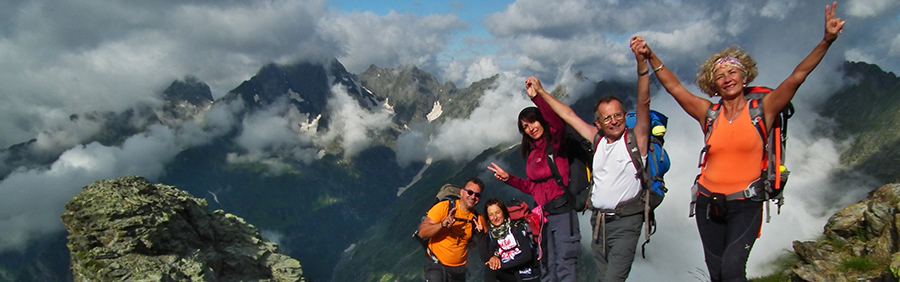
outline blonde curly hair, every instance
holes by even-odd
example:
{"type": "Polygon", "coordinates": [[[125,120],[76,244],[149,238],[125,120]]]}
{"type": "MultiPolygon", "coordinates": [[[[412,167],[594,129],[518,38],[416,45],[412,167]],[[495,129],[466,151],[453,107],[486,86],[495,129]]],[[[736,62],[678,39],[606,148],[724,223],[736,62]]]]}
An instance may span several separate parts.
{"type": "Polygon", "coordinates": [[[745,69],[744,83],[749,83],[753,81],[758,74],[758,70],[756,66],[756,62],[743,50],[736,46],[732,46],[710,57],[701,65],[695,78],[695,82],[702,92],[712,97],[717,96],[717,87],[715,81],[714,74],[716,70],[716,63],[719,59],[729,57],[737,58],[744,67],[745,69]]]}

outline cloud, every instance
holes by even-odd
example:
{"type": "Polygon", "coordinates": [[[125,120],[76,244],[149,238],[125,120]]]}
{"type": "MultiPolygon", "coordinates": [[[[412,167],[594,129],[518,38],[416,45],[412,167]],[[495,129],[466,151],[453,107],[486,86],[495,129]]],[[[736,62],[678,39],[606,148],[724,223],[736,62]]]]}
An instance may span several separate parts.
{"type": "Polygon", "coordinates": [[[424,69],[436,64],[435,57],[445,49],[455,34],[470,27],[454,15],[419,16],[392,12],[385,16],[377,16],[371,13],[345,13],[326,9],[324,0],[286,1],[185,1],[174,4],[93,0],[89,1],[49,1],[5,2],[0,13],[7,16],[0,18],[0,62],[4,67],[0,72],[0,99],[5,101],[0,110],[6,118],[0,119],[0,128],[5,134],[0,139],[0,146],[4,147],[27,140],[70,115],[98,110],[119,112],[142,103],[158,101],[158,94],[174,79],[191,75],[208,84],[214,97],[221,97],[268,62],[291,63],[301,60],[326,60],[339,57],[352,72],[361,72],[371,64],[390,67],[402,64],[414,64],[424,69]]]}
{"type": "Polygon", "coordinates": [[[383,107],[370,111],[360,106],[358,102],[352,98],[343,85],[337,84],[331,88],[332,95],[328,101],[328,108],[331,113],[331,119],[328,132],[324,133],[315,144],[326,148],[329,143],[338,142],[343,149],[345,158],[352,157],[370,146],[376,134],[381,134],[392,125],[391,119],[392,113],[383,107]]]}
{"type": "Polygon", "coordinates": [[[64,204],[81,191],[79,189],[99,179],[107,179],[130,175],[137,175],[154,178],[162,174],[164,170],[164,163],[172,159],[181,150],[175,142],[174,133],[171,129],[161,126],[151,126],[148,132],[131,137],[124,142],[121,147],[107,147],[95,142],[87,145],[79,145],[65,152],[48,169],[19,170],[8,175],[0,184],[0,225],[6,226],[0,232],[0,251],[24,249],[28,241],[41,235],[63,230],[58,217],[64,213],[64,204]]]}
{"type": "Polygon", "coordinates": [[[398,160],[402,165],[414,161],[423,161],[429,157],[436,160],[449,159],[459,161],[470,160],[487,149],[502,144],[507,144],[515,140],[520,136],[515,126],[515,119],[521,109],[533,105],[528,99],[522,86],[525,78],[520,77],[504,72],[497,80],[491,89],[487,90],[478,102],[480,106],[476,107],[468,118],[449,120],[442,124],[420,124],[412,125],[410,131],[403,132],[398,138],[398,160]]]}
{"type": "Polygon", "coordinates": [[[494,61],[487,57],[482,57],[477,59],[475,63],[471,64],[467,69],[465,79],[464,81],[465,85],[471,85],[471,84],[487,78],[489,78],[501,72],[500,68],[494,63],[494,61]]]}
{"type": "Polygon", "coordinates": [[[435,127],[428,124],[412,124],[409,131],[405,131],[399,135],[396,144],[397,161],[401,166],[405,167],[412,162],[417,161],[425,161],[429,156],[427,146],[430,138],[434,133],[435,127]]]}
{"type": "Polygon", "coordinates": [[[900,34],[898,34],[891,43],[888,55],[892,57],[900,57],[900,34]]]}
{"type": "Polygon", "coordinates": [[[29,241],[44,235],[63,230],[58,217],[63,214],[65,203],[81,191],[81,188],[99,180],[116,178],[128,175],[136,175],[145,177],[152,180],[164,174],[166,164],[173,160],[183,149],[204,144],[230,131],[234,124],[234,112],[241,110],[243,106],[240,101],[234,103],[217,103],[196,120],[187,122],[178,127],[172,128],[160,125],[150,125],[146,131],[127,138],[120,146],[105,146],[96,142],[85,145],[77,145],[65,151],[49,167],[33,168],[19,168],[6,175],[0,183],[0,225],[8,227],[0,230],[0,252],[11,250],[23,250],[29,241]]]}
{"type": "Polygon", "coordinates": [[[0,61],[5,67],[0,72],[0,96],[5,102],[0,108],[5,115],[18,117],[0,119],[0,129],[7,133],[0,140],[0,147],[21,142],[43,129],[59,122],[61,117],[98,110],[119,111],[159,99],[156,94],[177,77],[192,74],[209,84],[217,98],[251,75],[266,62],[311,57],[333,56],[334,45],[325,43],[315,35],[318,21],[325,13],[323,1],[278,1],[256,2],[223,1],[211,2],[182,2],[176,5],[135,2],[97,1],[30,1],[4,5],[3,11],[14,11],[15,16],[0,18],[0,25],[8,27],[0,36],[0,61]],[[61,112],[57,115],[46,115],[47,112],[61,112]]]}
{"type": "Polygon", "coordinates": [[[252,163],[261,162],[269,165],[271,173],[278,174],[291,168],[290,164],[299,162],[308,164],[317,158],[319,149],[313,147],[313,140],[316,136],[316,119],[298,111],[295,106],[287,101],[287,96],[283,96],[263,110],[257,111],[244,117],[240,124],[240,134],[234,138],[234,142],[243,149],[246,153],[229,153],[226,160],[230,163],[252,163]]]}
{"type": "MultiPolygon", "coordinates": [[[[485,26],[496,38],[495,43],[502,45],[498,58],[517,57],[513,68],[546,77],[558,76],[555,72],[569,65],[593,79],[628,79],[632,73],[633,65],[627,43],[632,35],[642,35],[667,66],[680,77],[688,77],[708,55],[736,44],[755,56],[766,55],[782,59],[793,58],[797,61],[782,60],[795,66],[822,38],[824,6],[831,3],[813,3],[806,1],[756,1],[728,2],[721,5],[711,5],[703,1],[592,1],[576,0],[544,1],[522,0],[512,4],[504,11],[492,14],[485,19],[485,26]]],[[[829,56],[841,59],[845,49],[856,49],[857,58],[875,59],[866,62],[878,64],[887,70],[898,70],[900,64],[891,48],[900,28],[900,22],[895,9],[884,9],[864,19],[849,9],[856,6],[868,8],[869,1],[856,1],[845,5],[838,5],[838,16],[847,21],[844,33],[832,47],[829,56]]],[[[897,4],[890,1],[877,1],[874,6],[888,6],[897,4]]]]}
{"type": "Polygon", "coordinates": [[[381,17],[370,12],[342,14],[336,14],[322,20],[320,28],[323,35],[339,44],[341,52],[337,57],[351,72],[361,72],[373,64],[381,66],[392,66],[400,64],[411,64],[423,68],[428,68],[435,64],[436,55],[447,48],[453,34],[470,27],[453,15],[432,15],[423,17],[391,11],[388,15],[381,17]]]}
{"type": "MultiPolygon", "coordinates": [[[[848,5],[847,11],[848,15],[859,18],[877,17],[886,13],[891,14],[893,10],[893,16],[896,16],[896,10],[897,6],[900,6],[900,2],[889,0],[852,0],[846,2],[848,5]]],[[[843,5],[838,5],[839,9],[843,5]]]]}

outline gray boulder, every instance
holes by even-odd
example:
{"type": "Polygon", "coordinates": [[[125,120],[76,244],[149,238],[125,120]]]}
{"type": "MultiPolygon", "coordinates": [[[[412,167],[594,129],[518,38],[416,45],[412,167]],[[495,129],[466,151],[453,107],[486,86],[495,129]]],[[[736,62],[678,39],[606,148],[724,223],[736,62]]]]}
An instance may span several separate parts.
{"type": "Polygon", "coordinates": [[[823,238],[815,242],[809,241],[805,242],[795,241],[793,247],[799,261],[791,270],[791,281],[898,281],[898,273],[900,273],[900,255],[898,233],[898,224],[900,217],[900,184],[888,184],[872,192],[870,197],[856,204],[851,205],[838,212],[829,219],[824,228],[823,238]]]}
{"type": "Polygon", "coordinates": [[[145,178],[129,176],[118,179],[94,182],[66,204],[66,212],[61,218],[67,231],[72,262],[71,268],[75,281],[304,281],[299,261],[279,253],[277,245],[261,237],[257,228],[238,217],[219,210],[209,214],[206,201],[170,186],[149,183],[145,178]]]}

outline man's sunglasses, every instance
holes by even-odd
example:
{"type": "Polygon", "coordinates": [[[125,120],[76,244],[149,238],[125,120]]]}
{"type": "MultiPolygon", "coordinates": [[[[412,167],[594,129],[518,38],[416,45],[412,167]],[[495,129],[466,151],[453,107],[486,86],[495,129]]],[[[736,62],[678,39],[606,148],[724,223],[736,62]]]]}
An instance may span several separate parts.
{"type": "Polygon", "coordinates": [[[477,198],[481,198],[482,193],[477,193],[465,188],[461,188],[468,193],[468,195],[473,196],[477,198]]]}

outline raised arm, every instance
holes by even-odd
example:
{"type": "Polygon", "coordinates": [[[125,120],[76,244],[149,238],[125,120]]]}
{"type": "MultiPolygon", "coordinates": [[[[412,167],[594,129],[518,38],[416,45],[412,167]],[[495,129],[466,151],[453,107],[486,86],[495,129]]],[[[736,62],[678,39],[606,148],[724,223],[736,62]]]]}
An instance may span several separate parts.
{"type": "Polygon", "coordinates": [[[637,141],[641,156],[647,156],[648,152],[648,143],[650,132],[650,118],[649,113],[650,109],[649,78],[649,67],[647,66],[646,59],[643,54],[647,48],[646,43],[642,38],[636,36],[632,38],[630,46],[635,56],[637,63],[638,82],[637,89],[636,123],[633,131],[637,141]]]}
{"type": "Polygon", "coordinates": [[[831,45],[842,31],[845,22],[840,19],[835,17],[835,13],[837,2],[834,2],[833,5],[825,7],[825,34],[823,39],[812,51],[777,88],[763,98],[763,108],[765,116],[767,129],[771,127],[772,122],[775,117],[791,100],[800,86],[821,61],[831,45]]]}
{"type": "Polygon", "coordinates": [[[598,131],[596,127],[591,124],[587,123],[577,116],[571,108],[557,100],[544,90],[540,82],[537,78],[531,77],[526,80],[526,90],[530,98],[534,99],[537,98],[542,99],[553,111],[556,115],[560,117],[563,121],[574,129],[583,137],[587,140],[592,140],[598,131]]]}
{"type": "Polygon", "coordinates": [[[648,46],[640,50],[655,73],[657,78],[669,94],[675,99],[685,112],[700,123],[701,127],[705,126],[705,120],[706,112],[711,104],[709,100],[696,96],[689,92],[681,83],[677,78],[660,60],[652,51],[648,46]]]}

